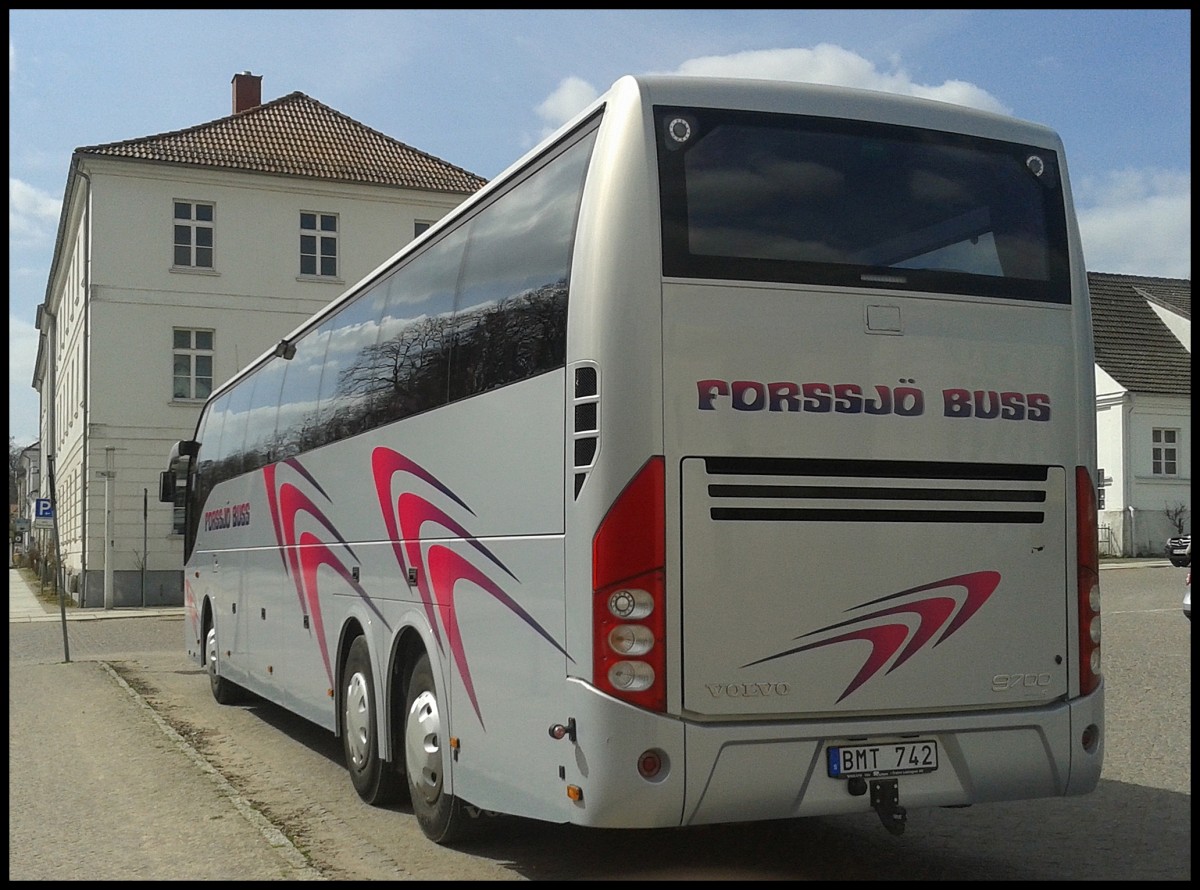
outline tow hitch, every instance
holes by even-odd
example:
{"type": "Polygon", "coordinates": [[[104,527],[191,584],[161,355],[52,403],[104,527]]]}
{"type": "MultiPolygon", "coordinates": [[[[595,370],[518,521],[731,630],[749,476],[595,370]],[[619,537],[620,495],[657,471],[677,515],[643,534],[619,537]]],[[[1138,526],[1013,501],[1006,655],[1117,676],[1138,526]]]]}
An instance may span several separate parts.
{"type": "Polygon", "coordinates": [[[901,835],[905,829],[906,817],[906,809],[899,804],[898,779],[878,780],[869,782],[870,792],[870,802],[872,807],[877,813],[884,827],[893,835],[901,835]]]}

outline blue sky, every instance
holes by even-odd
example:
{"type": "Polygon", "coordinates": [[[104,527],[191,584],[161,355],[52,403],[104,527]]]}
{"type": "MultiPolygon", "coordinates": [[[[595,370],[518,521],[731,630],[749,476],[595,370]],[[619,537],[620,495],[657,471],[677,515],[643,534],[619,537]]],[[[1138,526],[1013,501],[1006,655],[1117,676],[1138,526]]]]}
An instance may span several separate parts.
{"type": "Polygon", "coordinates": [[[231,77],[242,70],[261,76],[264,102],[297,90],[402,142],[491,179],[624,73],[661,72],[754,76],[831,83],[917,95],[990,109],[1049,125],[1064,139],[1088,270],[1190,279],[1191,12],[1169,10],[547,10],[216,10],[210,11],[10,10],[10,434],[21,447],[37,439],[38,400],[31,384],[37,345],[35,315],[45,293],[71,153],[74,148],[167,132],[226,116],[231,112],[231,77]]]}

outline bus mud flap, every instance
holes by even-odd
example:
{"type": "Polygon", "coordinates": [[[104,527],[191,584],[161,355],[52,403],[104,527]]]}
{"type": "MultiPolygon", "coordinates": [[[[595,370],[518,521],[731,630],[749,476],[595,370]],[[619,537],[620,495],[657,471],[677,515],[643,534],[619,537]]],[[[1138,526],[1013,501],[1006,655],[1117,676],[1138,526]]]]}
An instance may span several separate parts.
{"type": "Polygon", "coordinates": [[[893,835],[900,835],[904,832],[906,821],[906,809],[899,804],[899,797],[898,780],[894,779],[887,780],[877,780],[869,782],[871,806],[877,813],[884,827],[893,835]]]}

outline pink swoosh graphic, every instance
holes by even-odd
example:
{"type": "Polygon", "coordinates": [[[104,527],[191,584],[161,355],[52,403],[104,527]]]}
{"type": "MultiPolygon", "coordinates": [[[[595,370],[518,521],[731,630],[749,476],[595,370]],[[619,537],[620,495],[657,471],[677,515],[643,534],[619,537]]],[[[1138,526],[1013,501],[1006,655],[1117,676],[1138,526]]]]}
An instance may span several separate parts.
{"type": "Polygon", "coordinates": [[[859,671],[836,701],[840,702],[857,689],[883,667],[908,636],[908,626],[902,623],[868,627],[829,639],[799,647],[781,655],[812,650],[836,643],[863,640],[871,643],[871,652],[859,671]]]}
{"type": "Polygon", "coordinates": [[[439,647],[448,646],[480,724],[484,723],[459,627],[456,608],[455,589],[458,582],[466,580],[478,586],[518,617],[565,656],[573,661],[562,646],[511,596],[477,566],[451,547],[452,543],[465,542],[486,560],[516,581],[515,575],[480,541],[442,509],[414,491],[402,491],[393,502],[392,485],[394,476],[399,473],[408,474],[428,484],[472,515],[473,511],[446,486],[417,464],[396,452],[380,447],[372,453],[372,469],[378,498],[395,556],[402,572],[423,565],[422,549],[424,544],[427,571],[417,573],[416,585],[436,643],[439,647]],[[435,525],[446,531],[445,543],[422,536],[427,525],[435,525]],[[446,641],[444,645],[439,625],[444,625],[446,641]]]}
{"type": "MultiPolygon", "coordinates": [[[[379,618],[387,626],[384,616],[346,566],[345,562],[330,548],[330,543],[336,542],[353,557],[354,553],[345,539],[311,497],[291,482],[277,483],[276,466],[267,466],[263,472],[273,527],[287,574],[291,577],[297,593],[302,613],[310,616],[329,683],[333,685],[332,668],[324,632],[317,571],[321,565],[328,565],[344,580],[379,618]],[[317,520],[333,541],[325,541],[311,532],[303,532],[297,542],[296,523],[300,513],[308,514],[317,520]]],[[[298,460],[284,462],[325,497],[324,492],[298,460]]]]}
{"type": "MultiPolygon", "coordinates": [[[[887,672],[893,672],[924,647],[939,629],[946,628],[932,647],[939,645],[960,628],[980,609],[998,587],[1002,576],[996,571],[979,571],[955,576],[904,590],[852,608],[858,609],[918,593],[952,587],[965,587],[966,597],[956,613],[957,599],[947,596],[934,596],[877,610],[803,634],[799,639],[845,627],[858,626],[889,616],[915,614],[918,620],[917,627],[908,643],[887,672]]],[[[841,642],[865,640],[871,643],[871,652],[861,669],[836,701],[840,702],[878,672],[899,649],[908,637],[909,631],[906,622],[865,626],[855,631],[784,651],[747,663],[746,667],[841,642]]]]}

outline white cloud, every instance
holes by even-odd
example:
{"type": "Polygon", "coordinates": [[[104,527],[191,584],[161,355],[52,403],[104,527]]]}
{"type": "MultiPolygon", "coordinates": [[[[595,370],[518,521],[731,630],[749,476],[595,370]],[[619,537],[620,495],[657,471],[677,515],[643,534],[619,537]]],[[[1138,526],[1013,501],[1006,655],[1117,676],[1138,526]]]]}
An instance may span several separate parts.
{"type": "Polygon", "coordinates": [[[830,44],[820,44],[810,49],[798,48],[747,51],[730,55],[703,57],[686,61],[674,73],[685,75],[758,78],[852,87],[907,95],[964,105],[988,111],[1007,114],[1011,111],[983,89],[962,81],[948,81],[939,85],[916,84],[902,67],[895,67],[889,71],[881,71],[870,61],[846,49],[830,44]]]}
{"type": "Polygon", "coordinates": [[[570,76],[561,81],[557,88],[535,109],[536,114],[547,123],[539,138],[544,138],[592,102],[599,94],[597,89],[578,77],[570,76]]]}
{"type": "MultiPolygon", "coordinates": [[[[1002,114],[1012,114],[1010,109],[982,88],[963,81],[953,80],[933,85],[916,83],[895,60],[890,70],[881,70],[871,61],[853,52],[832,44],[820,44],[812,48],[794,48],[746,51],[728,55],[699,57],[685,61],[672,72],[658,72],[694,76],[758,78],[842,86],[901,94],[962,105],[1002,114]]],[[[549,125],[548,132],[563,123],[597,97],[598,90],[578,77],[567,77],[535,111],[549,125]]]]}
{"type": "Polygon", "coordinates": [[[10,243],[32,244],[45,241],[54,237],[57,227],[62,201],[18,179],[10,177],[10,243]]]}
{"type": "Polygon", "coordinates": [[[1110,173],[1099,179],[1086,179],[1074,185],[1080,231],[1088,271],[1190,279],[1191,211],[1189,171],[1127,170],[1110,173]]]}
{"type": "MultiPolygon", "coordinates": [[[[1101,181],[1075,184],[1075,197],[1087,268],[1092,271],[1190,279],[1190,172],[1128,170],[1109,174],[1101,181]]],[[[1011,110],[981,87],[956,79],[937,84],[917,84],[896,58],[889,61],[887,69],[855,53],[833,44],[820,44],[814,47],[747,51],[728,55],[699,57],[685,61],[670,73],[697,76],[749,77],[826,84],[895,93],[957,104],[1011,116],[1011,110]]],[[[535,111],[553,129],[578,112],[598,95],[596,88],[576,77],[568,77],[535,111]]]]}
{"type": "Polygon", "coordinates": [[[535,109],[538,116],[553,126],[559,126],[585,107],[598,96],[598,90],[580,78],[572,76],[564,79],[550,96],[535,109]]]}

